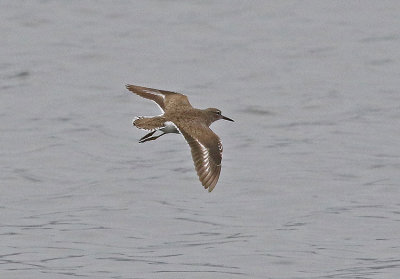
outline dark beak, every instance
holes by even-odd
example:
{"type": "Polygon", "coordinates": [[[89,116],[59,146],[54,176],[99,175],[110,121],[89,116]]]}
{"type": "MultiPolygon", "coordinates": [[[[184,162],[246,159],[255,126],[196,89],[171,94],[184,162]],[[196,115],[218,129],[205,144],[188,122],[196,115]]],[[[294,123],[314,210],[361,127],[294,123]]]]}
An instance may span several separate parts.
{"type": "Polygon", "coordinates": [[[222,119],[234,122],[235,121],[227,117],[223,116],[221,116],[222,119]]]}

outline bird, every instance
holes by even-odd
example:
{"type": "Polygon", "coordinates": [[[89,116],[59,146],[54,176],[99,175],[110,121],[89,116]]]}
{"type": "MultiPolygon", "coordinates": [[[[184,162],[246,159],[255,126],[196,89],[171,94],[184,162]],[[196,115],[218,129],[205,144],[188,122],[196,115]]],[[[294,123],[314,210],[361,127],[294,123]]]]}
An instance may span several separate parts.
{"type": "Polygon", "coordinates": [[[162,111],[162,115],[151,117],[138,116],[133,121],[133,125],[138,128],[149,132],[138,141],[142,143],[155,140],[164,135],[171,133],[182,134],[189,145],[196,172],[203,187],[211,192],[217,184],[221,171],[221,166],[223,147],[220,138],[208,127],[214,122],[221,119],[234,122],[232,119],[222,115],[220,110],[216,108],[199,109],[192,107],[186,95],[180,93],[139,86],[130,84],[126,84],[126,88],[133,93],[150,100],[154,101],[162,111]],[[153,136],[156,132],[162,132],[158,136],[153,136]]]}

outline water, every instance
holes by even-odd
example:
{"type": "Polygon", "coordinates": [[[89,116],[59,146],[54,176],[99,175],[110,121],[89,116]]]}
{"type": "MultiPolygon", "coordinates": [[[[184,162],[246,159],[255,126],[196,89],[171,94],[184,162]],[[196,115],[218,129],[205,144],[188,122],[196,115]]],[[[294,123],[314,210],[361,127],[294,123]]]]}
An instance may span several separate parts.
{"type": "Polygon", "coordinates": [[[3,1],[1,5],[0,118],[0,182],[0,278],[350,278],[397,278],[400,273],[400,145],[400,47],[400,6],[397,1],[273,1],[112,1],[85,2],[65,1],[3,1]],[[137,144],[144,133],[131,126],[133,116],[159,114],[157,106],[128,92],[123,86],[127,83],[178,91],[187,94],[195,107],[217,107],[237,122],[219,121],[212,126],[224,143],[223,168],[219,183],[211,194],[203,189],[196,176],[187,144],[180,135],[168,135],[155,142],[137,144]]]}

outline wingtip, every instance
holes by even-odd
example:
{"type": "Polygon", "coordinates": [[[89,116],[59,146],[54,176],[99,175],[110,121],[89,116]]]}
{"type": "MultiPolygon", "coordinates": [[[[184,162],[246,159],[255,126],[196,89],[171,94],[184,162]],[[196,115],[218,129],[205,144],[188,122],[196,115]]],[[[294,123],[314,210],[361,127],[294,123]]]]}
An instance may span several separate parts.
{"type": "Polygon", "coordinates": [[[212,192],[215,187],[217,183],[218,180],[218,178],[216,182],[214,178],[215,183],[214,181],[208,188],[208,192],[212,192]]]}
{"type": "Polygon", "coordinates": [[[208,190],[209,193],[212,192],[216,185],[218,181],[219,180],[214,178],[212,181],[212,183],[208,185],[205,185],[204,188],[208,190]]]}

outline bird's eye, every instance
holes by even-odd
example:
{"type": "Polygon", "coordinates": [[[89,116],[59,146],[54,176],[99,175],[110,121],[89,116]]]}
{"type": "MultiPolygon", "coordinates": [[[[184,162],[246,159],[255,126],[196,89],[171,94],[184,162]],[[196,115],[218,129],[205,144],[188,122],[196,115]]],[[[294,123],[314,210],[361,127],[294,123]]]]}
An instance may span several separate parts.
{"type": "Polygon", "coordinates": [[[221,111],[219,111],[215,112],[219,115],[221,115],[221,111]]]}

